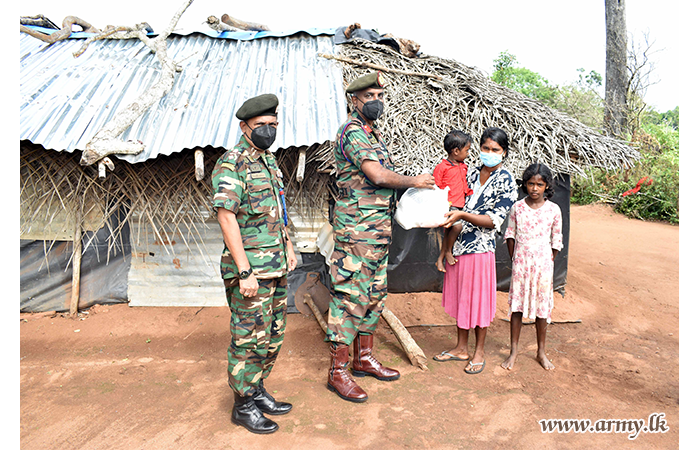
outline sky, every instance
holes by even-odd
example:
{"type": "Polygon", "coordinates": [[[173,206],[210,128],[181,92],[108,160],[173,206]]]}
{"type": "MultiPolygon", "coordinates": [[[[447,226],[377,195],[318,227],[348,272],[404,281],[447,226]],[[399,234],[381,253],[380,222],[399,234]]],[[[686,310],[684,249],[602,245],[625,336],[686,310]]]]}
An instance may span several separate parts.
{"type": "MultiPolygon", "coordinates": [[[[356,22],[381,34],[387,33],[419,42],[422,53],[455,60],[490,74],[493,69],[493,62],[501,52],[506,51],[516,56],[518,65],[539,73],[551,83],[559,85],[575,82],[578,77],[577,69],[593,70],[605,76],[605,15],[604,0],[563,1],[559,0],[480,0],[443,1],[429,7],[403,0],[376,0],[369,9],[348,2],[271,0],[251,2],[238,2],[215,0],[194,0],[180,20],[177,28],[188,31],[209,29],[203,22],[210,14],[220,18],[223,13],[242,20],[264,24],[274,31],[287,31],[312,27],[333,29],[356,22]]],[[[657,111],[664,112],[679,106],[680,84],[679,59],[680,55],[678,18],[681,13],[681,0],[627,0],[626,5],[627,29],[635,41],[642,43],[646,32],[652,42],[653,84],[647,90],[645,101],[657,111]]],[[[74,15],[101,29],[108,25],[133,25],[146,20],[156,32],[164,30],[177,9],[184,5],[184,0],[155,1],[151,0],[121,0],[114,2],[97,2],[93,0],[23,0],[17,7],[21,16],[42,14],[59,26],[65,16],[74,15]]]]}

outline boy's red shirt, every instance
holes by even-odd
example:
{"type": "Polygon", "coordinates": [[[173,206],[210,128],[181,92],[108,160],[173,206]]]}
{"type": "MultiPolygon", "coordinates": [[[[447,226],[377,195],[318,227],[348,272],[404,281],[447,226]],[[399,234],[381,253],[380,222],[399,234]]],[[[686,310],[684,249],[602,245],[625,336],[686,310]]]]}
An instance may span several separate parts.
{"type": "Polygon", "coordinates": [[[470,195],[474,192],[469,188],[467,180],[467,174],[468,166],[462,162],[455,162],[448,159],[443,159],[435,168],[433,174],[436,185],[442,189],[449,185],[448,200],[452,206],[463,208],[465,204],[465,197],[470,195]]]}

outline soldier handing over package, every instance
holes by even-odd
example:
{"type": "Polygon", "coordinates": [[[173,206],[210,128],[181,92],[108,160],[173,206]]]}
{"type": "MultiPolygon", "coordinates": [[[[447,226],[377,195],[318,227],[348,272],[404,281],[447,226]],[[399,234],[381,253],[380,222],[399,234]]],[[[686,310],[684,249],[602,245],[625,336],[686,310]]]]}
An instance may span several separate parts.
{"type": "Polygon", "coordinates": [[[279,426],[263,414],[280,415],[291,411],[292,404],[276,401],[266,390],[263,383],[271,371],[281,348],[286,326],[287,300],[287,273],[295,268],[297,261],[286,226],[287,220],[281,173],[269,148],[276,138],[278,98],[273,94],[264,94],[245,101],[236,114],[242,131],[241,139],[235,147],[222,155],[212,173],[213,203],[223,235],[225,247],[221,259],[221,272],[231,313],[231,342],[228,352],[228,382],[234,393],[234,406],[231,421],[255,433],[273,433],[279,426]]]}
{"type": "Polygon", "coordinates": [[[384,108],[384,80],[380,72],[372,72],[353,81],[345,90],[351,95],[353,110],[348,120],[339,129],[334,150],[339,194],[333,213],[334,245],[330,269],[334,293],[329,306],[327,339],[330,343],[330,365],[327,387],[345,400],[362,403],[368,399],[367,393],[355,382],[348,369],[350,345],[353,346],[352,372],[355,377],[372,376],[383,381],[397,380],[400,375],[398,371],[385,367],[372,356],[373,335],[382,311],[387,293],[387,274],[388,252],[391,236],[392,215],[395,207],[395,189],[414,187],[429,188],[434,186],[433,175],[425,174],[414,177],[401,175],[393,171],[394,167],[386,145],[375,125],[384,108]]]}

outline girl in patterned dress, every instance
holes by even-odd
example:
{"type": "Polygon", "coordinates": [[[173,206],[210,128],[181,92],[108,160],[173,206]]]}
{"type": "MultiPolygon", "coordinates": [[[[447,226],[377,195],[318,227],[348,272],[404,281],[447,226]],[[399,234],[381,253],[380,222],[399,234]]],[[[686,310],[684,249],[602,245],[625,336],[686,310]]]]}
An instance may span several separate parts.
{"type": "Polygon", "coordinates": [[[543,164],[536,163],[529,166],[523,173],[521,189],[528,196],[515,203],[509,214],[508,225],[504,236],[512,262],[512,274],[509,295],[509,311],[511,322],[511,351],[509,357],[502,363],[502,367],[509,370],[513,368],[517,357],[519,340],[523,316],[535,320],[538,350],[536,359],[547,371],[555,368],[545,354],[545,340],[547,324],[551,322],[551,313],[553,306],[553,279],[554,259],[563,246],[561,210],[558,205],[550,200],[553,194],[553,177],[549,168],[543,164]]]}

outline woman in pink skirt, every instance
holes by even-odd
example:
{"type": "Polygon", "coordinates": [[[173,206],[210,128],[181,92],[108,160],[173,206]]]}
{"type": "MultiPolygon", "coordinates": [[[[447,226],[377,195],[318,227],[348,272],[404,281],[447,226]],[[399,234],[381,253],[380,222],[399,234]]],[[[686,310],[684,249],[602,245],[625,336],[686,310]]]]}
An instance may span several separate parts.
{"type": "Polygon", "coordinates": [[[457,346],[434,357],[436,361],[460,360],[469,362],[464,372],[475,375],[483,371],[485,363],[484,345],[488,327],[495,317],[496,301],[495,233],[499,230],[518,195],[515,179],[509,171],[502,167],[503,160],[507,157],[509,146],[507,134],[499,128],[492,127],[485,130],[480,139],[480,158],[483,165],[479,167],[471,167],[467,175],[469,187],[474,192],[462,211],[448,211],[445,227],[450,227],[458,221],[462,221],[462,230],[452,250],[456,263],[446,265],[443,287],[443,308],[457,323],[457,346]],[[469,358],[467,345],[470,328],[475,330],[476,344],[473,357],[469,358]]]}

